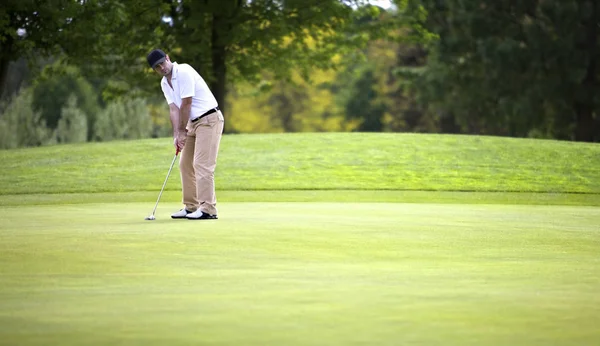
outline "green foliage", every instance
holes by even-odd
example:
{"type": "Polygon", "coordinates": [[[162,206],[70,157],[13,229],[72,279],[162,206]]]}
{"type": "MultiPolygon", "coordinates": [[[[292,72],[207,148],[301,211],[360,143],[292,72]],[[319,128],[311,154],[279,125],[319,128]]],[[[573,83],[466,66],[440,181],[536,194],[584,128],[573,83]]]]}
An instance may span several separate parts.
{"type": "Polygon", "coordinates": [[[162,21],[163,16],[169,14],[169,2],[162,0],[95,0],[82,2],[79,15],[74,17],[68,28],[64,33],[60,46],[68,62],[79,67],[84,75],[104,78],[109,81],[101,85],[103,99],[108,102],[124,96],[135,97],[152,92],[156,92],[156,75],[149,69],[145,59],[146,54],[154,47],[172,46],[172,40],[164,33],[169,24],[162,21]]]}
{"type": "MultiPolygon", "coordinates": [[[[234,92],[230,98],[232,112],[228,114],[230,120],[228,127],[236,132],[325,131],[346,131],[360,129],[366,131],[386,131],[413,130],[416,126],[408,128],[397,125],[402,120],[394,121],[389,118],[402,118],[408,106],[401,108],[395,104],[402,86],[395,80],[390,80],[390,70],[395,68],[397,43],[383,40],[399,40],[406,35],[389,23],[400,25],[400,18],[391,12],[384,12],[375,7],[366,6],[353,11],[344,35],[349,40],[357,40],[355,47],[365,50],[351,49],[343,44],[337,54],[320,63],[340,68],[326,70],[316,69],[317,63],[308,67],[312,69],[304,74],[300,72],[292,72],[290,76],[282,80],[278,80],[271,74],[264,73],[260,75],[263,79],[258,82],[252,93],[244,87],[234,92]],[[370,81],[360,83],[361,72],[366,70],[371,71],[370,81]],[[347,105],[359,102],[363,95],[371,95],[367,105],[347,105]],[[380,35],[382,40],[375,41],[369,40],[380,35]],[[369,90],[359,90],[363,87],[369,90]],[[268,121],[263,120],[268,115],[268,121]]],[[[316,51],[322,42],[315,42],[307,49],[316,51]]],[[[402,101],[407,105],[410,101],[402,101]]]]}
{"type": "MultiPolygon", "coordinates": [[[[363,124],[358,127],[361,131],[411,132],[438,132],[439,124],[432,113],[418,103],[417,96],[413,88],[413,80],[412,75],[417,73],[426,63],[427,54],[422,44],[413,42],[411,35],[405,27],[390,29],[389,36],[369,42],[364,51],[365,60],[355,53],[349,54],[342,57],[344,68],[339,70],[332,87],[337,103],[345,108],[345,116],[349,119],[354,119],[363,124]]],[[[393,16],[398,23],[403,19],[396,13],[385,13],[385,16],[393,16]]]]}
{"type": "Polygon", "coordinates": [[[147,105],[145,100],[140,98],[123,101],[125,108],[125,112],[127,116],[126,126],[128,129],[125,138],[128,139],[135,139],[148,138],[152,133],[152,120],[149,113],[147,105]]]}
{"type": "Polygon", "coordinates": [[[9,112],[2,112],[2,117],[0,117],[0,149],[9,149],[16,148],[18,145],[17,122],[15,118],[17,118],[19,114],[11,109],[10,108],[9,112]]]}
{"type": "Polygon", "coordinates": [[[23,58],[34,61],[42,57],[58,53],[58,44],[64,42],[64,35],[73,18],[77,18],[83,8],[83,4],[91,1],[82,2],[78,1],[54,0],[37,1],[27,0],[4,0],[0,9],[0,96],[2,96],[7,76],[8,65],[13,61],[23,58]]]}
{"type": "Polygon", "coordinates": [[[227,119],[226,124],[230,133],[305,132],[349,131],[356,127],[356,121],[349,121],[344,117],[343,110],[335,101],[334,93],[330,87],[336,77],[336,73],[330,70],[326,71],[315,69],[310,74],[310,81],[305,80],[298,74],[293,74],[291,80],[281,80],[265,79],[257,87],[246,83],[239,83],[236,89],[230,95],[229,101],[231,105],[230,111],[226,115],[227,119]]]}
{"type": "Polygon", "coordinates": [[[374,87],[376,83],[373,69],[365,69],[360,75],[353,85],[350,86],[350,93],[345,105],[345,113],[348,118],[353,119],[362,119],[357,131],[376,132],[381,132],[383,129],[383,116],[385,111],[385,107],[381,102],[378,94],[374,87]]]}
{"type": "MultiPolygon", "coordinates": [[[[222,107],[226,109],[225,94],[230,85],[244,79],[253,83],[267,75],[270,82],[279,83],[282,93],[270,95],[267,101],[270,131],[292,130],[297,131],[336,131],[354,128],[356,123],[345,121],[340,107],[325,99],[332,93],[321,86],[316,90],[297,87],[299,79],[311,80],[315,68],[326,69],[341,65],[340,59],[333,59],[336,55],[362,48],[374,37],[386,37],[389,29],[398,24],[397,17],[390,16],[385,20],[379,7],[365,6],[366,1],[311,0],[281,2],[273,0],[245,1],[192,1],[170,2],[159,0],[109,0],[105,1],[86,1],[71,9],[77,12],[60,31],[51,34],[60,37],[59,45],[67,62],[78,67],[86,77],[100,76],[106,80],[94,84],[101,89],[103,102],[112,102],[127,94],[160,96],[160,91],[156,86],[156,77],[146,66],[144,56],[153,47],[162,47],[176,60],[192,64],[208,80],[222,107]]],[[[40,84],[35,100],[46,105],[42,109],[44,117],[52,129],[56,126],[67,95],[76,90],[85,89],[72,81],[62,83],[53,74],[45,87],[40,84]],[[57,97],[45,89],[56,90],[63,97],[57,97]]],[[[79,107],[88,114],[89,140],[94,136],[96,112],[80,103],[87,99],[78,93],[79,107]]],[[[169,131],[155,123],[154,135],[160,136],[169,131]]],[[[226,126],[229,132],[246,125],[232,126],[229,121],[226,126]]]]}
{"type": "Polygon", "coordinates": [[[94,129],[94,139],[100,141],[109,141],[119,139],[137,139],[150,137],[152,133],[152,121],[146,103],[143,99],[129,99],[127,100],[117,101],[109,103],[106,108],[99,113],[94,129]]]}
{"type": "Polygon", "coordinates": [[[87,141],[88,134],[87,115],[77,107],[77,97],[73,94],[68,97],[67,104],[61,109],[61,116],[56,131],[56,136],[59,143],[79,143],[87,141]]]}
{"type": "Polygon", "coordinates": [[[454,0],[442,2],[431,0],[416,0],[409,7],[419,26],[440,39],[429,42],[430,54],[427,69],[418,85],[424,103],[453,114],[464,131],[524,137],[531,133],[545,133],[555,138],[592,141],[600,139],[600,120],[597,115],[600,110],[600,70],[597,65],[600,57],[600,5],[594,1],[505,1],[483,2],[476,0],[454,0]],[[426,12],[427,18],[416,14],[426,12]]]}
{"type": "MultiPolygon", "coordinates": [[[[24,53],[32,53],[31,49],[50,51],[56,47],[52,46],[60,39],[60,32],[68,26],[71,18],[81,9],[80,3],[71,1],[57,0],[35,1],[4,0],[0,15],[0,29],[1,41],[5,44],[11,43],[11,53],[16,53],[19,57],[24,53]],[[22,33],[18,32],[18,28],[24,31],[22,33]],[[25,39],[18,40],[20,37],[24,37],[25,39]]],[[[3,54],[8,53],[3,51],[3,54]]]]}
{"type": "MultiPolygon", "coordinates": [[[[364,5],[365,1],[314,0],[290,1],[261,0],[253,1],[230,1],[209,0],[204,2],[192,1],[173,2],[170,15],[174,25],[166,30],[177,40],[177,46],[170,48],[172,56],[194,65],[209,83],[220,104],[225,104],[228,83],[244,80],[253,83],[258,83],[266,71],[276,80],[291,80],[296,74],[306,79],[314,67],[325,69],[335,66],[333,56],[343,51],[359,48],[368,42],[369,38],[367,31],[356,33],[349,31],[354,13],[352,5],[357,6],[364,5]]],[[[360,15],[366,16],[371,12],[365,12],[360,15]]]]}
{"type": "Polygon", "coordinates": [[[54,142],[54,135],[52,130],[47,128],[45,122],[42,118],[40,113],[35,111],[32,104],[33,97],[31,90],[24,90],[14,98],[0,106],[0,149],[5,149],[45,145],[50,144],[54,142]]]}
{"type": "Polygon", "coordinates": [[[152,137],[165,137],[172,136],[173,132],[172,126],[170,120],[169,112],[169,108],[164,101],[160,103],[148,103],[148,111],[150,115],[152,124],[152,137]]]}
{"type": "Polygon", "coordinates": [[[74,95],[77,103],[76,105],[87,117],[86,121],[90,128],[87,134],[87,138],[90,139],[97,114],[100,110],[98,103],[98,95],[90,83],[85,78],[81,76],[79,69],[75,67],[62,64],[58,62],[52,65],[47,66],[41,76],[37,79],[33,89],[33,102],[35,109],[41,112],[42,117],[50,128],[55,129],[58,125],[61,115],[63,107],[67,106],[67,102],[70,96],[74,95]]]}
{"type": "MultiPolygon", "coordinates": [[[[35,86],[33,103],[51,129],[56,128],[68,95],[76,93],[79,108],[88,116],[88,139],[97,139],[95,120],[99,106],[122,100],[124,96],[161,98],[156,75],[147,67],[144,57],[152,47],[164,48],[173,59],[193,65],[207,80],[225,112],[227,132],[334,131],[350,130],[472,133],[525,137],[587,140],[600,140],[600,28],[600,5],[590,0],[541,1],[417,0],[395,0],[396,10],[385,11],[364,1],[316,0],[235,0],[175,1],[153,0],[96,0],[77,2],[58,0],[40,2],[7,0],[0,10],[0,68],[22,57],[51,57],[63,64],[46,69],[35,86]],[[326,75],[330,68],[337,68],[337,74],[326,75]]],[[[165,116],[152,109],[152,136],[169,136],[171,129],[165,116]]],[[[145,136],[130,131],[110,138],[145,136]]]]}

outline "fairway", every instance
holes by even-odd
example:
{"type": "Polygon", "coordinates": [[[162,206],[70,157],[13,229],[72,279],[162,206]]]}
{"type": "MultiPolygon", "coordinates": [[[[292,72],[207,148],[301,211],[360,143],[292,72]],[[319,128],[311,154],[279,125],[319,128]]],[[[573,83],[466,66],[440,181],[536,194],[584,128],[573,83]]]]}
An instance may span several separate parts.
{"type": "Polygon", "coordinates": [[[33,148],[0,151],[0,300],[0,346],[9,345],[274,345],[600,345],[600,148],[597,144],[478,136],[342,133],[224,135],[216,174],[219,220],[170,220],[170,214],[180,208],[181,190],[177,164],[161,198],[154,221],[143,220],[151,213],[173,155],[169,138],[33,148]]]}
{"type": "Polygon", "coordinates": [[[159,206],[156,221],[145,221],[153,202],[2,207],[0,215],[0,345],[323,345],[550,345],[591,345],[600,343],[600,259],[600,214],[595,206],[561,206],[407,203],[220,203],[220,221],[169,220],[168,215],[180,205],[169,201],[159,206]]]}

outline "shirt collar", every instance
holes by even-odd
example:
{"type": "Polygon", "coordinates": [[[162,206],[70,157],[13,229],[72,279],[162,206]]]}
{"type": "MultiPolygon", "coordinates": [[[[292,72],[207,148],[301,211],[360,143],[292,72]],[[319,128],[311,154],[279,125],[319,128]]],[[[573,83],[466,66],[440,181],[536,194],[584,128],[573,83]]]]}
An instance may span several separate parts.
{"type": "Polygon", "coordinates": [[[172,74],[172,78],[171,78],[172,80],[177,78],[178,72],[178,64],[177,62],[173,62],[172,74]]]}

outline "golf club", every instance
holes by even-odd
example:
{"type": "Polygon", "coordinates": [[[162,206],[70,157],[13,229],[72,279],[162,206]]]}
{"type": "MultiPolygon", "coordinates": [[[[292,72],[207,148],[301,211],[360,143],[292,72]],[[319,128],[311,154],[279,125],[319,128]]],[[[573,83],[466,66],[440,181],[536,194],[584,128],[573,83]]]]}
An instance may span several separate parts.
{"type": "Polygon", "coordinates": [[[180,151],[179,148],[178,148],[174,157],[171,164],[164,182],[160,192],[154,208],[151,215],[145,218],[145,220],[155,220],[155,213],[162,194],[163,192],[171,172],[178,155],[180,151]]]}

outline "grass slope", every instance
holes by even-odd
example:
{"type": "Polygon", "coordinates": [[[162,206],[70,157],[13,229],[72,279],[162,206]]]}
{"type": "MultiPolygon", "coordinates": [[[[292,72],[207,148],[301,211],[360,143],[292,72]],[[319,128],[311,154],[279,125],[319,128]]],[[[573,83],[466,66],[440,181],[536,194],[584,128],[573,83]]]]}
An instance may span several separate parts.
{"type": "MultiPolygon", "coordinates": [[[[600,145],[596,144],[540,140],[469,136],[412,134],[323,133],[311,134],[227,135],[223,137],[216,177],[217,188],[222,191],[257,190],[387,190],[401,191],[414,190],[439,191],[579,193],[600,194],[600,145]]],[[[162,184],[173,154],[169,139],[147,140],[47,147],[0,151],[0,195],[55,193],[79,193],[156,191],[162,184]]],[[[167,187],[167,191],[178,191],[180,186],[176,167],[167,187]]]]}
{"type": "Polygon", "coordinates": [[[224,203],[220,209],[222,217],[217,222],[175,221],[164,218],[177,204],[160,205],[157,222],[141,221],[148,211],[147,204],[105,204],[5,207],[0,210],[0,344],[9,345],[344,345],[596,345],[600,343],[600,261],[600,212],[594,207],[358,203],[224,203]]]}

